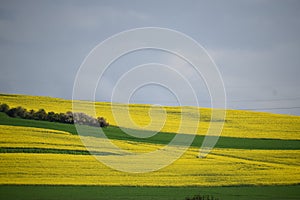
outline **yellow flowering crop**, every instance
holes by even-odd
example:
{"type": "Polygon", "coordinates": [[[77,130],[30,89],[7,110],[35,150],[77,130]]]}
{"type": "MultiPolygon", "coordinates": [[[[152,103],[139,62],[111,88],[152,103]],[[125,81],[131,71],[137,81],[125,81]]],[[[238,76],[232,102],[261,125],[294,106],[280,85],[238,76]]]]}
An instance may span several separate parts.
{"type": "MultiPolygon", "coordinates": [[[[300,181],[300,150],[252,150],[230,149],[215,149],[204,159],[196,158],[200,150],[196,148],[189,148],[182,157],[169,166],[154,172],[138,174],[127,173],[117,171],[108,167],[96,160],[93,156],[89,155],[54,154],[48,153],[0,153],[0,184],[56,184],[79,185],[99,185],[164,186],[207,186],[238,185],[247,184],[251,185],[298,184],[300,181]]],[[[55,148],[59,150],[83,150],[86,148],[82,144],[79,136],[72,135],[65,132],[46,129],[11,126],[0,126],[0,148],[10,147],[27,148],[55,148]]],[[[162,145],[113,140],[115,144],[124,149],[141,153],[155,150],[162,147],[162,145]]],[[[103,150],[108,151],[110,150],[95,146],[94,148],[100,152],[103,150]]]]}
{"type": "MultiPolygon", "coordinates": [[[[295,116],[283,115],[266,113],[245,111],[227,110],[226,117],[223,130],[221,135],[229,137],[252,138],[265,138],[295,140],[300,140],[300,116],[295,116]]],[[[180,125],[181,115],[181,107],[164,107],[167,114],[166,120],[162,129],[159,129],[161,125],[160,121],[161,113],[158,109],[149,105],[133,104],[129,106],[130,117],[133,121],[140,129],[149,130],[157,130],[177,133],[180,125]],[[146,126],[152,121],[154,121],[153,126],[146,126]]],[[[56,98],[19,95],[0,95],[0,103],[6,103],[11,107],[21,106],[27,109],[33,109],[37,110],[41,108],[45,109],[46,111],[63,112],[72,111],[72,101],[56,98]]],[[[95,115],[91,113],[90,108],[95,105],[97,114],[97,116],[102,116],[106,118],[110,124],[118,126],[112,112],[112,104],[117,115],[123,117],[124,121],[128,120],[126,105],[122,104],[100,103],[98,102],[94,103],[85,101],[81,101],[82,112],[83,111],[90,115],[95,115]]],[[[191,114],[188,121],[185,121],[185,125],[192,131],[196,124],[198,127],[198,134],[205,135],[211,123],[220,123],[218,122],[210,122],[211,109],[205,108],[196,108],[190,107],[191,112],[200,113],[200,119],[194,115],[191,114]]],[[[128,128],[134,128],[129,124],[124,122],[124,126],[128,128]]],[[[191,131],[187,130],[183,133],[188,133],[191,131]]]]}

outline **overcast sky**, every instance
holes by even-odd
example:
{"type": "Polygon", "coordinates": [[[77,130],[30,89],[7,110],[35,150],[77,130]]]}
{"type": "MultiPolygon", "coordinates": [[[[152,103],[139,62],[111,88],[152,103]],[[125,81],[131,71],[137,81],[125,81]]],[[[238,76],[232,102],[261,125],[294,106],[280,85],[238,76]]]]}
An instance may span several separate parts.
{"type": "MultiPolygon", "coordinates": [[[[204,47],[218,66],[225,85],[228,107],[235,109],[247,109],[262,110],[270,112],[300,115],[300,1],[283,0],[215,1],[110,1],[6,1],[0,0],[0,92],[48,96],[58,97],[71,99],[74,80],[77,72],[84,59],[93,48],[102,41],[115,34],[130,29],[150,26],[167,28],[177,30],[191,37],[204,47]]],[[[184,65],[180,59],[166,56],[164,52],[146,50],[137,52],[120,59],[110,67],[103,81],[104,89],[99,86],[96,96],[98,100],[109,101],[112,88],[120,76],[134,66],[155,61],[173,66],[184,65]]],[[[149,85],[138,91],[133,96],[130,102],[172,105],[176,105],[176,99],[167,89],[153,85],[149,85]]],[[[199,81],[198,96],[202,106],[209,107],[209,96],[205,88],[204,82],[199,81]]],[[[170,76],[163,77],[172,81],[174,77],[170,76]]],[[[195,81],[191,75],[190,80],[195,81]]]]}

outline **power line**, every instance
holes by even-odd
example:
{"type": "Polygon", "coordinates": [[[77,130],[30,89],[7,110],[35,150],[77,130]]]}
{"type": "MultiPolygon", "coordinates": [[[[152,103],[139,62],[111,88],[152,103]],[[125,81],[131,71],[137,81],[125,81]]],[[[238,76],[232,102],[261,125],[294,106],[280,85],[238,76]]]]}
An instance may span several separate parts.
{"type": "Polygon", "coordinates": [[[284,98],[280,99],[261,99],[245,100],[232,100],[227,102],[268,102],[273,101],[271,102],[276,101],[292,101],[299,100],[300,102],[300,98],[284,98]]]}
{"type": "Polygon", "coordinates": [[[295,107],[280,107],[266,108],[240,108],[238,109],[245,110],[273,110],[288,109],[300,109],[300,105],[299,107],[297,106],[295,107]]]}
{"type": "MultiPolygon", "coordinates": [[[[296,98],[290,98],[274,99],[254,99],[250,100],[252,99],[232,100],[227,100],[227,102],[266,102],[283,101],[292,101],[299,100],[300,102],[300,96],[298,99],[298,97],[296,98]]],[[[136,102],[153,102],[170,103],[178,103],[178,102],[170,100],[157,100],[153,99],[151,100],[147,99],[149,100],[141,99],[137,99],[133,101],[136,102]]],[[[200,100],[197,102],[212,102],[209,100],[200,100]]]]}
{"type": "MultiPolygon", "coordinates": [[[[292,101],[299,100],[300,102],[300,98],[298,97],[294,97],[296,98],[290,98],[272,99],[256,99],[252,100],[248,99],[242,100],[237,100],[227,101],[227,103],[234,102],[265,102],[284,101],[292,101]]],[[[149,104],[153,103],[168,104],[176,104],[179,102],[170,100],[171,101],[165,100],[154,100],[156,99],[150,100],[144,100],[138,99],[140,100],[135,100],[129,103],[139,103],[143,104],[145,103],[149,104]]],[[[293,109],[300,109],[300,106],[292,106],[288,107],[278,107],[260,108],[235,108],[233,109],[248,110],[274,110],[293,109]]],[[[204,102],[211,102],[209,101],[198,101],[199,103],[204,102]]]]}

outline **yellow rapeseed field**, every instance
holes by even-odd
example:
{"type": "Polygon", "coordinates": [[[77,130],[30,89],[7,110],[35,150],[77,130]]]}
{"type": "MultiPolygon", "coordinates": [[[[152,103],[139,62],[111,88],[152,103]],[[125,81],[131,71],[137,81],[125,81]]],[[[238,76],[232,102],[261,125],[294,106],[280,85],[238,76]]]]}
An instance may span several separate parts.
{"type": "MultiPolygon", "coordinates": [[[[227,110],[226,114],[226,118],[221,136],[247,138],[267,138],[287,140],[291,139],[298,140],[300,139],[300,117],[294,116],[255,112],[245,111],[227,110]]],[[[180,125],[181,115],[181,107],[163,107],[167,114],[162,129],[160,129],[161,125],[162,112],[161,108],[148,105],[133,104],[129,106],[130,118],[136,126],[126,122],[128,121],[126,105],[122,104],[100,103],[93,103],[85,101],[80,101],[81,110],[91,115],[95,115],[91,112],[90,108],[95,105],[97,114],[97,116],[103,116],[113,125],[121,125],[117,124],[112,112],[112,106],[118,117],[125,121],[121,124],[128,128],[138,127],[145,130],[158,130],[166,132],[177,132],[180,125]],[[152,121],[153,122],[152,126],[146,126],[152,121]]],[[[37,110],[42,108],[48,111],[61,112],[72,111],[72,101],[57,98],[20,95],[0,95],[0,103],[6,103],[11,107],[21,106],[27,109],[33,109],[37,110]]],[[[197,132],[200,135],[205,135],[210,124],[219,123],[221,122],[210,122],[211,109],[190,107],[189,109],[190,113],[189,118],[185,123],[185,127],[190,127],[183,133],[190,133],[198,125],[197,132]],[[200,112],[200,118],[195,114],[200,112]]]]}
{"type": "Polygon", "coordinates": [[[300,168],[299,164],[286,164],[284,157],[300,157],[300,151],[292,151],[276,150],[272,151],[266,150],[262,150],[259,152],[254,152],[247,150],[244,154],[247,158],[239,157],[239,152],[231,149],[226,149],[229,155],[223,154],[223,149],[217,149],[205,159],[195,159],[196,152],[189,151],[181,158],[171,165],[158,171],[149,173],[135,174],[116,171],[108,167],[97,161],[94,157],[87,155],[51,154],[15,153],[0,154],[0,168],[1,172],[0,177],[0,184],[50,184],[87,185],[111,185],[152,186],[188,186],[192,185],[203,186],[238,185],[255,185],[294,184],[298,184],[300,180],[300,168]],[[248,160],[248,153],[252,158],[258,156],[262,159],[260,154],[265,154],[270,155],[264,160],[248,160]],[[276,162],[272,162],[273,158],[278,155],[282,157],[281,161],[276,157],[276,162]],[[268,157],[273,154],[272,158],[268,157]]]}
{"type": "MultiPolygon", "coordinates": [[[[250,185],[297,184],[300,182],[300,150],[252,150],[230,149],[216,149],[204,159],[200,159],[196,158],[199,152],[198,148],[189,148],[183,156],[172,164],[155,172],[136,174],[121,172],[117,171],[106,166],[90,155],[53,154],[47,153],[0,153],[0,184],[51,184],[84,185],[104,185],[157,186],[188,186],[192,185],[203,186],[237,185],[250,185]]],[[[0,126],[0,148],[10,147],[27,148],[39,148],[70,149],[85,150],[79,137],[64,132],[38,128],[9,126],[0,126]]],[[[114,143],[125,149],[141,153],[155,150],[162,147],[161,145],[114,140],[114,143]]],[[[94,149],[100,152],[104,150],[108,151],[110,150],[95,146],[94,149]]]]}
{"type": "Polygon", "coordinates": [[[0,147],[5,147],[40,148],[46,149],[48,148],[55,149],[86,150],[83,145],[79,137],[66,132],[56,130],[37,128],[26,127],[16,126],[12,126],[0,125],[0,147]]]}
{"type": "MultiPolygon", "coordinates": [[[[33,148],[46,149],[69,150],[80,150],[87,151],[79,136],[70,134],[70,133],[62,131],[48,129],[28,127],[0,125],[0,148],[33,148]]],[[[157,145],[143,143],[139,143],[128,141],[125,143],[119,140],[113,140],[112,142],[116,145],[125,150],[136,152],[146,152],[153,151],[161,147],[157,145]]],[[[89,146],[90,149],[101,152],[100,151],[104,149],[95,145],[93,146],[89,146]]],[[[90,137],[86,139],[94,140],[96,138],[90,137]]]]}

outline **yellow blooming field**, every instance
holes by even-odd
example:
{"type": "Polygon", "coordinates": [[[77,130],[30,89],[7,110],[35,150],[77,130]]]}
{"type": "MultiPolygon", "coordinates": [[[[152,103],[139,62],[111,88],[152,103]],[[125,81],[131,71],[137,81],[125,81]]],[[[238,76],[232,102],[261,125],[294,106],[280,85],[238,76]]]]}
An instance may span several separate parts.
{"type": "Polygon", "coordinates": [[[48,149],[46,148],[57,149],[83,150],[86,150],[83,145],[79,137],[66,132],[56,130],[37,128],[26,127],[16,126],[12,126],[0,125],[0,147],[4,148],[7,147],[30,148],[41,148],[48,149]]]}
{"type": "Polygon", "coordinates": [[[255,157],[265,154],[270,155],[264,160],[250,160],[242,157],[238,157],[239,152],[231,149],[225,149],[230,152],[230,156],[223,154],[222,149],[216,149],[205,159],[195,159],[196,152],[192,151],[188,151],[184,156],[171,165],[158,171],[149,173],[136,174],[121,172],[111,169],[99,162],[94,157],[87,155],[53,154],[18,153],[0,154],[0,159],[1,163],[0,168],[1,172],[0,179],[0,184],[56,184],[79,185],[116,185],[120,186],[124,185],[135,186],[216,186],[226,185],[263,185],[286,184],[298,184],[300,180],[300,168],[299,164],[286,164],[284,157],[299,157],[300,151],[273,150],[275,151],[263,150],[259,152],[254,152],[247,150],[244,155],[248,154],[255,157]],[[275,155],[283,157],[280,161],[276,157],[276,162],[272,162],[275,155]],[[233,158],[232,154],[236,155],[233,158]]]}
{"type": "MultiPolygon", "coordinates": [[[[90,155],[85,155],[87,151],[79,136],[71,134],[67,132],[40,128],[0,125],[0,180],[0,184],[52,184],[75,185],[101,185],[154,186],[213,186],[236,185],[249,185],[300,184],[300,150],[268,150],[246,149],[215,148],[205,159],[198,159],[199,149],[191,147],[177,160],[172,164],[155,172],[147,173],[125,173],[109,168],[90,155]],[[51,152],[47,150],[55,150],[56,153],[51,152]],[[78,154],[72,154],[74,150],[78,154]],[[20,150],[18,153],[13,150],[20,150]],[[29,148],[30,152],[26,152],[29,148]]],[[[221,136],[245,138],[262,138],[286,140],[300,140],[300,117],[256,112],[228,110],[221,136]]],[[[124,126],[128,128],[138,127],[144,130],[155,130],[160,126],[164,110],[166,113],[166,119],[161,131],[177,133],[180,124],[182,108],[178,107],[154,107],[147,105],[129,105],[130,117],[134,123],[125,123],[124,126]]],[[[42,108],[47,111],[64,112],[72,110],[72,101],[57,98],[20,95],[4,95],[0,96],[0,104],[6,103],[11,107],[21,106],[27,109],[38,109],[42,108]]],[[[81,110],[93,116],[89,108],[95,104],[97,116],[103,116],[113,125],[118,125],[112,113],[112,105],[121,120],[128,120],[126,105],[106,103],[95,103],[80,101],[81,110]]],[[[219,123],[223,120],[210,123],[211,109],[188,107],[189,112],[187,123],[191,130],[197,126],[197,134],[205,135],[210,124],[219,123]],[[198,115],[200,112],[200,121],[198,115]]],[[[150,152],[161,149],[164,145],[120,140],[111,140],[114,144],[125,150],[140,153],[150,152]]],[[[96,152],[110,152],[109,148],[90,144],[89,148],[96,152]]],[[[95,139],[91,136],[81,136],[91,141],[95,139]]],[[[183,133],[190,134],[189,128],[183,133]]],[[[97,156],[113,156],[101,154],[97,156]]]]}
{"type": "MultiPolygon", "coordinates": [[[[291,139],[296,140],[300,140],[300,117],[266,113],[245,111],[227,110],[224,126],[221,136],[247,138],[265,138],[287,140],[291,139]]],[[[143,105],[133,104],[129,106],[130,117],[133,121],[140,129],[149,130],[159,130],[165,132],[178,132],[181,118],[181,107],[164,107],[167,114],[164,126],[160,130],[161,123],[157,123],[161,117],[161,108],[153,107],[149,105],[143,105]],[[153,126],[146,127],[152,120],[153,126]]],[[[0,103],[6,103],[11,107],[21,106],[27,109],[33,109],[37,110],[43,108],[47,111],[61,112],[72,111],[72,101],[57,98],[20,95],[0,95],[0,103]]],[[[81,110],[91,115],[95,115],[90,110],[91,107],[95,105],[97,116],[102,116],[106,118],[111,125],[119,125],[116,122],[112,112],[112,105],[117,115],[123,117],[124,121],[128,119],[126,115],[127,112],[126,105],[121,104],[101,103],[93,103],[84,101],[80,101],[81,110]]],[[[200,135],[205,135],[210,124],[219,123],[221,122],[210,122],[211,109],[190,107],[189,109],[191,113],[199,113],[201,118],[191,114],[187,122],[191,132],[198,125],[197,133],[200,135]]],[[[135,128],[129,123],[124,123],[124,126],[128,128],[135,128]]],[[[189,133],[189,129],[186,129],[185,133],[189,133]]]]}
{"type": "MultiPolygon", "coordinates": [[[[0,148],[33,148],[46,149],[69,150],[78,150],[87,151],[79,136],[70,134],[70,133],[62,131],[48,129],[28,127],[0,125],[0,148]]],[[[153,151],[160,148],[161,146],[155,144],[139,143],[128,141],[126,142],[118,140],[111,141],[116,145],[125,150],[136,152],[146,152],[153,151]]],[[[100,151],[104,149],[98,147],[95,145],[93,146],[89,146],[90,149],[97,151],[100,151]]],[[[96,138],[90,137],[86,139],[94,140],[96,138]]]]}
{"type": "MultiPolygon", "coordinates": [[[[200,159],[196,158],[199,152],[198,148],[189,148],[182,157],[169,166],[155,172],[138,174],[120,172],[106,166],[98,161],[92,155],[79,155],[44,153],[0,153],[0,184],[53,184],[76,185],[96,185],[165,186],[210,186],[233,185],[253,185],[298,184],[300,181],[300,150],[252,150],[230,149],[216,149],[204,159],[200,159]]],[[[2,126],[0,128],[0,148],[12,147],[27,148],[54,148],[63,150],[68,149],[85,150],[79,137],[65,132],[38,128],[10,126],[2,126]]],[[[119,146],[128,150],[133,150],[141,153],[155,150],[162,147],[161,145],[131,142],[116,140],[114,142],[119,146]]],[[[101,147],[97,150],[101,151],[101,147]]]]}

